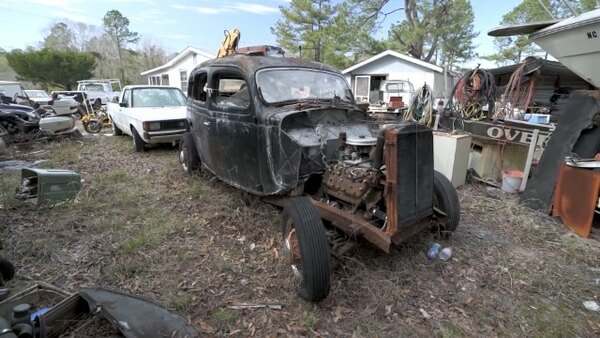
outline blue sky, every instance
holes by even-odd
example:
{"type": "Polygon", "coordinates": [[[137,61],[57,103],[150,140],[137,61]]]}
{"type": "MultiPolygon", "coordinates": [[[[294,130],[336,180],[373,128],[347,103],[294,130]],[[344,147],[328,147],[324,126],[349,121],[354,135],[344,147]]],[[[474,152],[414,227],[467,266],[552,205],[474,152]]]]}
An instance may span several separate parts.
{"type": "MultiPolygon", "coordinates": [[[[271,34],[270,29],[280,17],[278,6],[287,4],[290,0],[253,0],[249,1],[235,0],[53,0],[0,0],[0,11],[2,18],[0,22],[0,46],[6,50],[35,46],[41,41],[51,23],[63,18],[100,26],[101,19],[108,10],[116,9],[130,19],[130,29],[141,34],[143,38],[148,38],[169,52],[178,52],[190,44],[216,54],[222,38],[223,30],[237,27],[242,33],[240,46],[259,44],[275,44],[275,37],[271,34]]],[[[503,15],[519,4],[520,0],[491,1],[487,0],[471,0],[475,15],[475,30],[481,33],[474,42],[480,55],[493,53],[493,39],[486,35],[488,30],[498,25],[503,15]]],[[[394,16],[387,17],[386,25],[400,20],[404,17],[401,11],[394,16]]],[[[392,5],[404,3],[399,0],[393,0],[392,5]]]]}

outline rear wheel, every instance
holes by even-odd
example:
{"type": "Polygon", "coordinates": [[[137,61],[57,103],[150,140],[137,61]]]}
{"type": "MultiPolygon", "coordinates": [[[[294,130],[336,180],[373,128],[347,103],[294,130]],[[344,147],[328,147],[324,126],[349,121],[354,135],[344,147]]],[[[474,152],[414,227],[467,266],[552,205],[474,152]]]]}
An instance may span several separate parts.
{"type": "Polygon", "coordinates": [[[144,150],[145,143],[144,141],[139,134],[136,129],[132,127],[133,140],[134,150],[136,152],[143,152],[144,150]]]}
{"type": "Polygon", "coordinates": [[[193,137],[190,133],[184,133],[181,137],[179,144],[179,162],[183,170],[186,174],[191,175],[197,170],[200,169],[201,161],[196,148],[193,137]]]}
{"type": "Polygon", "coordinates": [[[284,243],[284,250],[296,281],[298,294],[302,298],[308,301],[315,302],[323,299],[328,295],[330,288],[330,251],[322,221],[317,211],[306,197],[294,197],[287,201],[283,210],[283,222],[282,226],[284,243]]]}
{"type": "Polygon", "coordinates": [[[442,174],[440,172],[434,171],[434,207],[446,214],[439,217],[439,223],[434,229],[442,235],[447,236],[456,230],[460,221],[460,203],[455,189],[447,178],[442,174]]]}

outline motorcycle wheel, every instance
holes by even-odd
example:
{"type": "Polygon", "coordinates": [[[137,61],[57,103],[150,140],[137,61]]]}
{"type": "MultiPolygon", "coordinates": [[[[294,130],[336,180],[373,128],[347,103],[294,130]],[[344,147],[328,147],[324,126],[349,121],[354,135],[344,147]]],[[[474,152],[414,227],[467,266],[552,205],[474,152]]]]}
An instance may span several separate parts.
{"type": "Polygon", "coordinates": [[[86,132],[93,134],[95,133],[99,133],[102,128],[102,124],[100,121],[96,120],[90,120],[89,123],[87,123],[83,125],[86,132]]]}

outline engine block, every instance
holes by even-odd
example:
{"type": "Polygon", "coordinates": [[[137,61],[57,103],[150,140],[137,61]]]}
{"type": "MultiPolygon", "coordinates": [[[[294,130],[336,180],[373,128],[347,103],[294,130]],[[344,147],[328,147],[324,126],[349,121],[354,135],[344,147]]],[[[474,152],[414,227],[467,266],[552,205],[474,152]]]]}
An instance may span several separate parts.
{"type": "Polygon", "coordinates": [[[328,168],[325,173],[323,178],[324,186],[324,192],[329,195],[354,205],[358,205],[362,201],[366,202],[367,209],[379,201],[382,196],[382,191],[379,182],[381,174],[369,167],[363,167],[338,163],[328,168]]]}

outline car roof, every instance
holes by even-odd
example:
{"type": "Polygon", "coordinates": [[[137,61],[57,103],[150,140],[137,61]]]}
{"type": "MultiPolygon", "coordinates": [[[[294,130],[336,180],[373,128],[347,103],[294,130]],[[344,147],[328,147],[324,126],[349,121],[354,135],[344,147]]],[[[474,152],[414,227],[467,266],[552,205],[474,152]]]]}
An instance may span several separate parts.
{"type": "Polygon", "coordinates": [[[154,85],[128,85],[123,88],[123,90],[128,89],[150,88],[156,88],[175,89],[180,89],[180,88],[173,86],[154,85]]]}
{"type": "Polygon", "coordinates": [[[305,68],[309,69],[322,70],[339,73],[337,70],[325,64],[313,61],[295,58],[264,56],[252,56],[237,54],[239,55],[235,55],[212,59],[204,62],[197,66],[192,72],[192,74],[196,73],[199,69],[209,67],[234,67],[239,68],[247,74],[253,74],[261,69],[278,67],[283,68],[287,67],[296,68],[305,68]]]}

